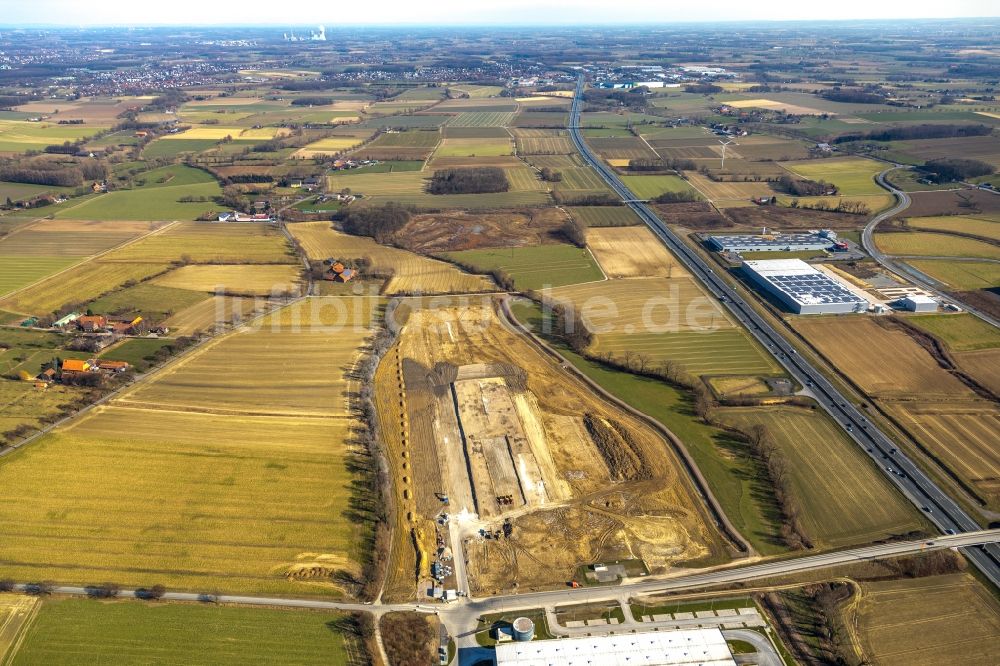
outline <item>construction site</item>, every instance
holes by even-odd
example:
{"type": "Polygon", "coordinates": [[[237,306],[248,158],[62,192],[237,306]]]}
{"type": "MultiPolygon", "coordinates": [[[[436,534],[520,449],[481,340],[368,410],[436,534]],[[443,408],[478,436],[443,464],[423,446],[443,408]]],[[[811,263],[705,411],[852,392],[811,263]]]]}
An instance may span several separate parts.
{"type": "Polygon", "coordinates": [[[390,375],[403,399],[390,405],[399,414],[383,414],[382,423],[400,425],[395,438],[406,446],[389,466],[394,467],[408,529],[397,536],[388,589],[402,597],[406,588],[446,598],[467,593],[490,594],[517,589],[539,589],[568,584],[580,567],[599,560],[642,560],[649,571],[663,571],[675,563],[723,553],[725,547],[664,438],[642,421],[603,400],[503,322],[490,301],[472,306],[425,308],[413,298],[395,350],[386,358],[398,368],[390,375]]]}

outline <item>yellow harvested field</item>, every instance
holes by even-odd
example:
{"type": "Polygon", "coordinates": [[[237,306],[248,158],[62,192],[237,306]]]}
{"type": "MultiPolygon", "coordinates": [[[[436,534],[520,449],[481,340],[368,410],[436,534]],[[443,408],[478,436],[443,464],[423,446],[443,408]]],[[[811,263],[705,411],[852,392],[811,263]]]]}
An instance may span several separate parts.
{"type": "Polygon", "coordinates": [[[615,167],[628,167],[631,161],[632,160],[628,159],[612,158],[606,160],[610,166],[615,167]]]}
{"type": "Polygon", "coordinates": [[[884,327],[871,318],[862,316],[813,316],[795,318],[791,325],[821,352],[832,364],[849,377],[870,395],[882,397],[919,395],[925,397],[932,395],[959,397],[974,395],[961,381],[941,368],[930,354],[903,331],[884,327]]]}
{"type": "Polygon", "coordinates": [[[884,666],[938,666],[944,664],[986,665],[1000,663],[1000,604],[972,575],[961,573],[888,581],[864,583],[861,587],[860,598],[853,618],[848,617],[848,623],[856,627],[867,662],[884,666]]]}
{"type": "Polygon", "coordinates": [[[337,154],[356,147],[362,143],[363,138],[354,136],[331,136],[309,144],[303,148],[295,152],[293,157],[309,158],[316,155],[333,154],[337,154]]]}
{"type": "Polygon", "coordinates": [[[963,370],[981,384],[1000,395],[1000,349],[994,348],[963,352],[953,354],[956,361],[963,370]]]}
{"type": "Polygon", "coordinates": [[[650,230],[644,226],[631,226],[627,227],[601,227],[588,229],[586,233],[587,244],[608,278],[654,277],[685,277],[689,275],[673,255],[655,238],[650,230]]]}
{"type": "Polygon", "coordinates": [[[218,590],[258,594],[342,594],[341,574],[357,575],[366,554],[368,522],[351,518],[351,506],[368,502],[348,460],[358,453],[352,432],[356,423],[347,398],[358,386],[350,374],[368,337],[371,313],[379,304],[374,298],[307,298],[263,319],[259,325],[219,337],[119,396],[0,462],[0,549],[4,553],[5,575],[24,580],[46,579],[79,584],[109,579],[133,587],[160,583],[175,589],[218,590]],[[108,478],[109,470],[128,470],[117,482],[108,478]]]}
{"type": "Polygon", "coordinates": [[[726,105],[737,108],[747,108],[754,107],[778,110],[783,110],[791,114],[808,115],[821,115],[825,113],[832,116],[838,115],[832,112],[827,112],[814,108],[760,98],[755,99],[731,101],[726,103],[726,105]]]}
{"type": "Polygon", "coordinates": [[[890,410],[908,432],[975,490],[993,508],[1000,506],[1000,449],[997,445],[997,435],[1000,431],[1000,410],[986,402],[981,401],[928,403],[924,402],[914,403],[901,401],[890,406],[890,410]]]}
{"type": "Polygon", "coordinates": [[[28,314],[43,315],[50,313],[69,303],[86,302],[118,288],[128,281],[140,281],[165,271],[169,266],[165,263],[148,263],[114,262],[96,259],[84,263],[39,282],[0,301],[0,309],[28,314]]]}
{"type": "Polygon", "coordinates": [[[425,293],[430,294],[494,291],[495,287],[490,280],[482,276],[465,273],[450,264],[418,255],[401,249],[379,245],[371,238],[350,235],[334,230],[328,222],[288,224],[288,229],[301,244],[308,257],[313,260],[321,260],[329,258],[348,258],[367,257],[371,259],[373,268],[376,272],[391,271],[393,275],[382,290],[387,294],[425,293]]]}
{"type": "Polygon", "coordinates": [[[748,200],[754,197],[771,196],[775,193],[766,182],[717,182],[697,172],[687,172],[686,175],[690,184],[703,195],[710,200],[748,200]]]}
{"type": "Polygon", "coordinates": [[[299,286],[300,270],[298,266],[287,264],[277,265],[190,265],[181,267],[155,279],[153,283],[161,286],[200,291],[223,293],[258,295],[280,294],[290,290],[297,290],[299,286]]]}
{"type": "Polygon", "coordinates": [[[163,322],[173,336],[182,336],[191,335],[197,332],[216,333],[222,331],[224,327],[244,320],[259,307],[263,307],[267,303],[258,299],[227,296],[214,296],[180,311],[163,322]]]}
{"type": "Polygon", "coordinates": [[[211,125],[193,127],[188,130],[174,134],[166,134],[161,140],[188,140],[192,139],[205,140],[222,140],[228,136],[237,139],[244,128],[211,125]]]}

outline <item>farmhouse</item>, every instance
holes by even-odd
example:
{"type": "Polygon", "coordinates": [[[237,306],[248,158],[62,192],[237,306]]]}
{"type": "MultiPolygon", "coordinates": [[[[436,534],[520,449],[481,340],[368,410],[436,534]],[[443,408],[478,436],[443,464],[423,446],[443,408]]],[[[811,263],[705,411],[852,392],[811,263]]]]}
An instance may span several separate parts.
{"type": "Polygon", "coordinates": [[[349,281],[355,277],[356,273],[353,269],[347,267],[342,263],[336,260],[323,275],[324,280],[344,283],[349,281]]]}
{"type": "Polygon", "coordinates": [[[130,367],[128,362],[102,359],[98,359],[95,361],[97,369],[104,371],[119,373],[125,371],[130,367]]]}
{"type": "Polygon", "coordinates": [[[816,269],[800,259],[779,260],[752,260],[744,261],[742,268],[745,275],[758,287],[797,314],[822,314],[864,312],[869,303],[834,278],[816,269]]]}
{"type": "Polygon", "coordinates": [[[498,644],[496,648],[496,666],[585,666],[599,664],[603,666],[629,666],[637,663],[646,666],[735,666],[736,662],[719,628],[650,632],[605,636],[591,636],[535,641],[516,641],[498,644]]]}
{"type": "Polygon", "coordinates": [[[61,369],[63,373],[78,373],[89,372],[91,369],[91,365],[87,360],[70,359],[66,359],[62,361],[61,369]]]}
{"type": "Polygon", "coordinates": [[[76,320],[76,324],[83,332],[94,332],[106,329],[108,325],[108,319],[102,315],[85,315],[76,320]]]}

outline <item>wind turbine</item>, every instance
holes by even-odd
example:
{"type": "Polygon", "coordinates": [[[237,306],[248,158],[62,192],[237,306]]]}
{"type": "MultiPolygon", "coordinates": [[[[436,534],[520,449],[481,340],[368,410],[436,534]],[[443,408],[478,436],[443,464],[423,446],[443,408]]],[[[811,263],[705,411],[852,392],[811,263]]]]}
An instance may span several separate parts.
{"type": "Polygon", "coordinates": [[[725,139],[718,139],[722,146],[721,151],[721,161],[720,170],[724,169],[724,165],[726,154],[726,148],[729,144],[739,145],[732,136],[725,139]]]}

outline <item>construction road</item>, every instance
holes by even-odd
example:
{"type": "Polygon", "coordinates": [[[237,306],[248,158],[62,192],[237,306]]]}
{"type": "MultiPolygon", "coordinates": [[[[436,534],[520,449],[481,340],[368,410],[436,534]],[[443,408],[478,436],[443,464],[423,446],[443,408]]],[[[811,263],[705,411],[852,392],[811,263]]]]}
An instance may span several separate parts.
{"type": "MultiPolygon", "coordinates": [[[[817,401],[876,464],[890,481],[943,532],[967,532],[979,530],[981,526],[914,463],[821,373],[798,354],[792,345],[696,252],[685,244],[645,203],[634,199],[634,194],[621,182],[616,173],[591,151],[580,134],[580,109],[585,82],[582,74],[579,78],[570,118],[570,134],[575,146],[583,158],[647,225],[684,266],[776,359],[795,380],[809,389],[817,401]]],[[[1000,546],[993,544],[963,548],[963,553],[995,587],[1000,588],[1000,546]]]]}

